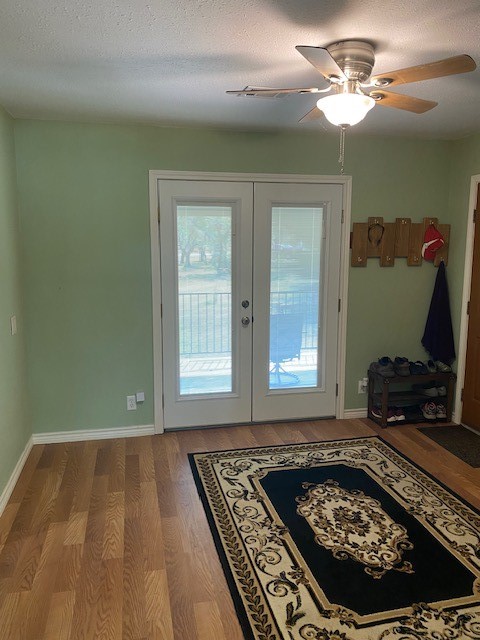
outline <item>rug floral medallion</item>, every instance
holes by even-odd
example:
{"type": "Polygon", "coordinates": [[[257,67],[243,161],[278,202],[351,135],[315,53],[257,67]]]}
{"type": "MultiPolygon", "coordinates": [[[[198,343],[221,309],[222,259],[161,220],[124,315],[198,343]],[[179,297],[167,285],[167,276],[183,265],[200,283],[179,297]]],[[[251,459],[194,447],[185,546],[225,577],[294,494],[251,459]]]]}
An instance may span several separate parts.
{"type": "Polygon", "coordinates": [[[480,639],[480,515],[378,437],[337,441],[191,454],[190,461],[246,638],[257,640],[433,640],[480,639]]]}

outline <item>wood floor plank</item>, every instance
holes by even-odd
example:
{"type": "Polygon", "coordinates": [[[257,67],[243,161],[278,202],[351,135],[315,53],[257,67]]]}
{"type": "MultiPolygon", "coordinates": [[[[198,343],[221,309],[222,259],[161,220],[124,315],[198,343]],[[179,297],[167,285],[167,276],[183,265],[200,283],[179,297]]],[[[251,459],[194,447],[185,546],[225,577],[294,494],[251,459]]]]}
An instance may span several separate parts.
{"type": "Polygon", "coordinates": [[[126,462],[125,456],[126,452],[126,439],[116,439],[111,441],[110,440],[111,456],[109,474],[109,479],[108,492],[117,492],[125,490],[125,484],[126,462]]]}
{"type": "Polygon", "coordinates": [[[31,599],[31,593],[27,591],[21,592],[8,593],[3,600],[0,606],[0,612],[1,628],[5,638],[9,640],[27,640],[26,629],[28,622],[26,615],[24,615],[28,609],[28,604],[31,599]]]}
{"type": "Polygon", "coordinates": [[[103,549],[103,558],[106,560],[123,557],[124,547],[125,494],[122,492],[109,492],[107,496],[105,525],[103,549]]]}
{"type": "MultiPolygon", "coordinates": [[[[125,542],[123,566],[123,637],[127,640],[139,640],[146,637],[147,631],[145,586],[145,575],[143,557],[142,535],[141,524],[138,518],[126,518],[125,523],[125,542]]],[[[139,456],[127,456],[137,458],[139,456]]]]}
{"type": "Polygon", "coordinates": [[[145,565],[145,571],[150,572],[160,569],[164,569],[165,565],[163,536],[161,524],[160,511],[158,506],[157,483],[153,480],[146,482],[141,482],[141,521],[143,545],[143,554],[145,565]]]}
{"type": "Polygon", "coordinates": [[[64,545],[58,558],[58,564],[59,564],[54,591],[59,593],[63,592],[76,591],[80,575],[84,566],[83,556],[85,549],[84,544],[73,544],[69,543],[64,545]]]}
{"type": "Polygon", "coordinates": [[[59,565],[57,560],[62,549],[66,526],[66,523],[52,523],[48,529],[35,576],[30,593],[30,598],[24,615],[26,623],[26,638],[41,638],[46,627],[59,565]]]}
{"type": "Polygon", "coordinates": [[[15,564],[9,587],[10,592],[30,591],[37,573],[44,544],[46,539],[47,531],[44,528],[35,535],[29,536],[24,542],[21,555],[15,564]]]}
{"type": "Polygon", "coordinates": [[[70,545],[83,544],[85,540],[86,529],[89,515],[88,511],[78,512],[73,511],[68,518],[65,539],[65,545],[70,545]]]}
{"type": "Polygon", "coordinates": [[[67,591],[65,592],[58,592],[53,594],[43,640],[68,640],[70,636],[73,618],[73,612],[75,601],[75,591],[67,591]]]}
{"type": "Polygon", "coordinates": [[[201,602],[195,604],[194,609],[195,609],[196,631],[197,629],[196,637],[200,640],[230,640],[231,636],[229,634],[225,636],[225,630],[223,626],[219,609],[215,602],[201,602]]]}
{"type": "Polygon", "coordinates": [[[97,612],[97,608],[101,585],[104,579],[105,571],[105,564],[102,558],[102,542],[97,540],[84,543],[81,569],[75,592],[75,603],[73,612],[72,627],[69,640],[93,640],[96,627],[97,612]]]}
{"type": "Polygon", "coordinates": [[[472,468],[422,434],[414,425],[400,425],[383,429],[366,419],[336,421],[324,420],[172,432],[161,436],[34,446],[0,521],[0,638],[8,640],[242,640],[243,636],[199,496],[192,476],[187,456],[189,452],[252,447],[378,435],[475,506],[480,509],[480,469],[472,468]]]}
{"type": "Polygon", "coordinates": [[[97,612],[96,627],[94,635],[95,640],[121,640],[122,636],[122,623],[123,591],[122,587],[123,565],[123,558],[110,558],[105,561],[105,576],[100,586],[97,612]]]}
{"type": "Polygon", "coordinates": [[[169,592],[166,572],[165,568],[160,570],[146,571],[145,576],[146,615],[149,638],[152,640],[163,640],[174,638],[173,630],[169,592]]]}

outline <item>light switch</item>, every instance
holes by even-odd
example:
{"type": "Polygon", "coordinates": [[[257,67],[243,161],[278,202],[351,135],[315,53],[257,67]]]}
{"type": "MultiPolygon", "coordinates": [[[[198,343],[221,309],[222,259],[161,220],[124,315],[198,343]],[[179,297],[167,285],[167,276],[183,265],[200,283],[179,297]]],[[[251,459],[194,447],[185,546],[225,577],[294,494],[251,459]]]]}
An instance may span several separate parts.
{"type": "Polygon", "coordinates": [[[145,393],[142,391],[140,391],[136,393],[136,400],[138,403],[146,401],[145,400],[145,393]]]}

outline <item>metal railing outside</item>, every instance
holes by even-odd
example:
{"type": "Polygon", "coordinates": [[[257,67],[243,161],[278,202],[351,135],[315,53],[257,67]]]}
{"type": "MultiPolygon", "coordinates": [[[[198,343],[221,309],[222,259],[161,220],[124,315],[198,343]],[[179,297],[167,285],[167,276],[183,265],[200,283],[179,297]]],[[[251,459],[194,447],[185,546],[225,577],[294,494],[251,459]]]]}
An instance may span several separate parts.
{"type": "MultiPolygon", "coordinates": [[[[231,352],[231,293],[186,293],[179,295],[179,319],[180,355],[226,354],[231,352]]],[[[318,322],[318,293],[309,291],[282,291],[271,293],[271,314],[284,313],[304,313],[304,318],[302,336],[302,349],[313,349],[317,348],[318,322]]]]}

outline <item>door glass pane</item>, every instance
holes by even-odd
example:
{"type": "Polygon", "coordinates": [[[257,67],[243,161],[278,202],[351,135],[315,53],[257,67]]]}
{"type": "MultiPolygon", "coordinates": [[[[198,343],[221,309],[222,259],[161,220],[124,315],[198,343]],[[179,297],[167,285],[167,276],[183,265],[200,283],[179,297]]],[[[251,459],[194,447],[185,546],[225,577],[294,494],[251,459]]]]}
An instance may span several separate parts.
{"type": "Polygon", "coordinates": [[[177,207],[177,246],[178,264],[177,269],[178,313],[179,389],[180,395],[225,393],[232,391],[232,229],[232,206],[184,204],[177,207]]]}
{"type": "Polygon", "coordinates": [[[324,211],[322,206],[273,206],[272,211],[270,293],[270,364],[269,389],[276,389],[321,387],[323,383],[322,361],[319,357],[319,304],[322,279],[324,211]]]}

